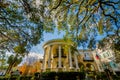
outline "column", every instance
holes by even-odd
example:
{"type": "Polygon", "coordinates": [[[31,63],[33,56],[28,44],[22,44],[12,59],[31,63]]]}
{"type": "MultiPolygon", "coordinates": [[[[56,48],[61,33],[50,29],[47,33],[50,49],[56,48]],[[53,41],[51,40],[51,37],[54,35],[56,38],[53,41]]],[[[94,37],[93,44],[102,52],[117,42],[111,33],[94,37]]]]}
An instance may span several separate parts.
{"type": "Polygon", "coordinates": [[[73,68],[72,61],[71,50],[69,47],[69,63],[70,61],[69,65],[70,63],[70,68],[73,68]]]}
{"type": "Polygon", "coordinates": [[[42,65],[42,69],[44,72],[45,66],[45,58],[46,52],[46,48],[44,48],[44,53],[42,65]]]}
{"type": "Polygon", "coordinates": [[[59,68],[61,68],[61,45],[59,45],[59,59],[58,60],[59,64],[59,68]]]}
{"type": "Polygon", "coordinates": [[[76,70],[79,69],[78,64],[77,52],[74,53],[74,58],[76,66],[76,70]]]}
{"type": "Polygon", "coordinates": [[[52,48],[51,44],[49,48],[49,52],[48,63],[48,68],[51,68],[51,52],[52,48]]]}

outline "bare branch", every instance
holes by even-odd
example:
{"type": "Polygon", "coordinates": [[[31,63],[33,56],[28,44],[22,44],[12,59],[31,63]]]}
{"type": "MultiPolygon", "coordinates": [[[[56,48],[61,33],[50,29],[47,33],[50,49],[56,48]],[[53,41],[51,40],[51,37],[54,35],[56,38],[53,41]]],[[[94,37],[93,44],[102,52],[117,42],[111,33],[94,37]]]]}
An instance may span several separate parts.
{"type": "Polygon", "coordinates": [[[9,39],[9,40],[13,42],[13,39],[10,37],[6,35],[0,31],[0,34],[4,36],[4,37],[9,39]]]}
{"type": "Polygon", "coordinates": [[[25,0],[21,0],[23,1],[21,2],[26,12],[29,13],[31,10],[30,4],[25,0]]]}
{"type": "Polygon", "coordinates": [[[102,7],[102,3],[100,1],[100,7],[102,11],[104,16],[109,17],[116,21],[117,19],[113,16],[109,14],[106,14],[104,8],[102,7]]]}
{"type": "Polygon", "coordinates": [[[77,14],[76,13],[77,18],[77,22],[80,22],[78,20],[79,16],[78,18],[81,6],[84,1],[85,0],[82,0],[80,4],[79,3],[79,8],[77,14]]]}
{"type": "Polygon", "coordinates": [[[53,10],[58,8],[62,2],[62,0],[59,0],[59,2],[57,6],[52,8],[50,11],[51,12],[53,10]]]}
{"type": "Polygon", "coordinates": [[[120,3],[120,1],[115,2],[111,1],[100,1],[103,3],[111,3],[116,4],[120,3]]]}

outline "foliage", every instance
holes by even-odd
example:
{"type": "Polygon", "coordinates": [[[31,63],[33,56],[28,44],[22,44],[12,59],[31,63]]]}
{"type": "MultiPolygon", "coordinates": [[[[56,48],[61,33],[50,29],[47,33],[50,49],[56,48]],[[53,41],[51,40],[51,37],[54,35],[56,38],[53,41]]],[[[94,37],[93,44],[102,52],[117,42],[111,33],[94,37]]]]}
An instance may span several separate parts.
{"type": "Polygon", "coordinates": [[[115,55],[117,64],[118,63],[120,63],[120,58],[119,60],[120,54],[120,36],[113,44],[113,48],[115,55]]]}
{"type": "Polygon", "coordinates": [[[120,37],[113,35],[111,36],[107,36],[107,38],[102,39],[99,43],[98,48],[101,49],[107,50],[110,49],[114,51],[115,59],[116,57],[116,62],[119,63],[120,61],[119,56],[120,58],[120,45],[119,47],[120,43],[120,37]]]}
{"type": "MultiPolygon", "coordinates": [[[[22,0],[19,2],[18,0],[14,1],[6,0],[7,1],[4,0],[0,1],[0,48],[5,50],[5,49],[9,51],[12,51],[16,53],[23,54],[29,51],[32,46],[35,45],[40,42],[42,36],[43,30],[43,22],[41,22],[41,20],[36,17],[37,16],[33,17],[33,16],[28,18],[27,12],[26,12],[24,8],[27,8],[24,6],[28,4],[25,4],[22,0]],[[37,20],[35,19],[37,18],[37,20]]],[[[35,7],[30,6],[32,7],[31,11],[31,16],[32,14],[32,12],[36,12],[34,8],[34,11],[32,11],[32,9],[35,7]]]]}
{"type": "Polygon", "coordinates": [[[23,75],[32,75],[37,72],[40,72],[41,71],[41,67],[42,63],[41,65],[39,58],[38,60],[37,56],[34,56],[28,55],[24,62],[25,63],[22,63],[21,67],[20,65],[18,69],[19,69],[20,72],[21,70],[22,74],[23,75]],[[33,67],[33,65],[34,65],[34,66],[33,67]]]}
{"type": "Polygon", "coordinates": [[[12,67],[16,67],[17,65],[21,63],[22,59],[23,58],[17,55],[10,55],[8,58],[7,62],[9,65],[7,69],[5,74],[9,74],[12,68],[12,67]]]}
{"type": "Polygon", "coordinates": [[[1,63],[0,68],[2,70],[6,69],[6,65],[7,67],[6,63],[6,59],[7,57],[4,50],[1,50],[0,53],[0,65],[1,63]]]}
{"type": "Polygon", "coordinates": [[[1,1],[0,2],[0,49],[8,50],[13,52],[17,55],[23,56],[30,51],[31,47],[34,45],[38,44],[42,39],[42,35],[43,31],[48,32],[53,32],[55,28],[59,28],[57,29],[60,30],[67,32],[66,33],[64,37],[70,45],[74,40],[76,42],[75,47],[78,46],[83,46],[83,49],[87,47],[93,49],[97,46],[94,45],[98,42],[96,38],[100,35],[103,36],[104,34],[107,35],[99,44],[100,45],[102,45],[102,49],[106,43],[104,41],[106,38],[106,41],[112,39],[112,46],[115,51],[119,51],[120,49],[120,48],[115,46],[119,46],[120,26],[120,1],[118,0],[67,0],[13,0],[3,0],[1,1]],[[110,37],[107,40],[106,37],[110,37]],[[111,37],[111,36],[115,36],[116,37],[111,37]]]}
{"type": "Polygon", "coordinates": [[[59,80],[59,79],[62,80],[76,80],[76,76],[79,76],[80,79],[85,79],[85,73],[83,72],[43,72],[45,73],[41,73],[41,79],[44,80],[49,79],[50,80],[54,80],[57,75],[58,79],[59,80]]]}
{"type": "MultiPolygon", "coordinates": [[[[24,55],[24,53],[30,51],[30,48],[38,43],[39,43],[42,38],[42,35],[43,31],[48,32],[53,32],[56,26],[59,30],[62,30],[66,32],[65,37],[65,39],[71,39],[67,41],[74,41],[76,42],[78,46],[88,47],[92,49],[93,49],[97,46],[94,45],[98,42],[96,38],[100,35],[114,36],[114,35],[118,37],[120,36],[120,1],[118,0],[110,1],[112,0],[58,0],[30,0],[14,0],[16,1],[10,0],[4,0],[0,1],[0,48],[2,49],[6,49],[14,52],[18,54],[18,53],[24,55]]],[[[115,38],[115,46],[118,39],[118,38],[115,38]]],[[[109,39],[114,39],[110,37],[109,37],[109,39]]]]}
{"type": "Polygon", "coordinates": [[[47,28],[51,28],[51,31],[54,26],[55,26],[60,30],[64,30],[66,33],[65,37],[68,39],[70,39],[73,41],[77,42],[78,45],[83,45],[87,47],[94,48],[96,47],[93,45],[97,43],[96,37],[99,35],[107,34],[108,35],[113,35],[120,36],[119,32],[120,26],[119,28],[120,18],[120,11],[119,13],[120,7],[120,1],[118,0],[114,1],[102,0],[66,0],[58,0],[60,1],[54,0],[42,0],[37,2],[40,2],[38,3],[37,3],[37,7],[40,11],[42,8],[44,13],[43,18],[44,16],[43,20],[44,20],[46,24],[44,24],[52,27],[47,27],[47,28]],[[87,43],[90,45],[85,45],[83,44],[87,43]],[[53,26],[51,26],[51,21],[53,25],[53,26]]]}
{"type": "Polygon", "coordinates": [[[114,49],[118,51],[120,51],[120,36],[114,44],[114,49]]]}
{"type": "Polygon", "coordinates": [[[31,78],[33,77],[31,76],[5,76],[1,77],[0,75],[0,80],[9,80],[7,79],[14,80],[20,80],[18,79],[23,80],[33,80],[31,78]]]}
{"type": "Polygon", "coordinates": [[[24,63],[19,69],[20,72],[21,70],[22,74],[23,75],[27,75],[29,71],[29,67],[31,66],[27,65],[27,63],[24,63]]]}

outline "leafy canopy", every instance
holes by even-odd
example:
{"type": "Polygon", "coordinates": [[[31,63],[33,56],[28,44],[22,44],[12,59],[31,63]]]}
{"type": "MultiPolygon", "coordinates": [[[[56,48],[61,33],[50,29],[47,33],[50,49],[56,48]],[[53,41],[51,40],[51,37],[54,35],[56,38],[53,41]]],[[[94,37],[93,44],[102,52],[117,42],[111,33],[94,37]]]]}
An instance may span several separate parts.
{"type": "Polygon", "coordinates": [[[11,43],[11,41],[14,41],[14,47],[23,45],[24,44],[28,49],[32,45],[37,43],[41,37],[41,33],[42,33],[44,29],[47,33],[48,32],[54,31],[55,26],[56,27],[60,30],[62,30],[66,32],[65,37],[66,38],[71,40],[77,42],[78,45],[82,45],[86,47],[94,48],[94,46],[97,42],[96,36],[105,34],[109,36],[114,35],[118,37],[120,36],[120,1],[118,0],[70,0],[22,0],[8,1],[11,3],[8,3],[3,0],[0,4],[0,9],[2,13],[0,13],[0,17],[2,29],[0,29],[0,32],[4,38],[3,42],[6,41],[6,43],[11,43]],[[87,42],[90,45],[86,45],[87,42]],[[8,36],[6,39],[6,35],[8,36]],[[42,23],[42,28],[41,26],[42,23]],[[5,26],[4,28],[2,27],[5,26]],[[12,40],[11,38],[12,35],[12,40]]]}
{"type": "Polygon", "coordinates": [[[35,12],[35,8],[34,10],[31,4],[32,9],[31,7],[31,11],[32,12],[29,15],[26,14],[28,13],[25,8],[27,8],[24,6],[28,4],[26,4],[22,0],[21,1],[17,0],[13,1],[14,0],[4,0],[0,1],[0,49],[4,49],[15,52],[16,53],[22,54],[29,51],[32,46],[38,44],[42,38],[40,37],[42,37],[43,29],[43,22],[38,18],[40,17],[34,16],[33,12],[35,12]],[[30,15],[31,14],[32,16],[30,16],[30,15]]]}
{"type": "MultiPolygon", "coordinates": [[[[96,38],[99,34],[100,35],[106,34],[107,36],[107,37],[115,35],[115,36],[119,37],[120,35],[120,1],[118,0],[83,0],[44,0],[40,2],[43,2],[45,10],[44,14],[46,14],[46,16],[45,17],[50,19],[48,22],[51,20],[56,25],[58,29],[64,30],[66,33],[66,37],[73,40],[74,42],[75,40],[78,44],[79,45],[82,43],[83,46],[85,42],[90,44],[85,46],[92,48],[96,47],[94,46],[97,41],[96,38]]],[[[40,4],[39,6],[41,6],[40,4]]]]}

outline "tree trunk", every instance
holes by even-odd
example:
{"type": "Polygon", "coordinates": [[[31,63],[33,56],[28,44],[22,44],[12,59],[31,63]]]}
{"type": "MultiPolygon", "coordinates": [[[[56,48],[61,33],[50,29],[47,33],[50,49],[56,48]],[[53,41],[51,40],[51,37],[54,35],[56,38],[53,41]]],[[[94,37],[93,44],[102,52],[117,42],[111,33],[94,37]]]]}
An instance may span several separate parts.
{"type": "Polygon", "coordinates": [[[17,59],[18,54],[16,54],[16,56],[14,58],[13,62],[9,64],[9,65],[6,71],[5,75],[9,74],[16,61],[17,59]]]}

